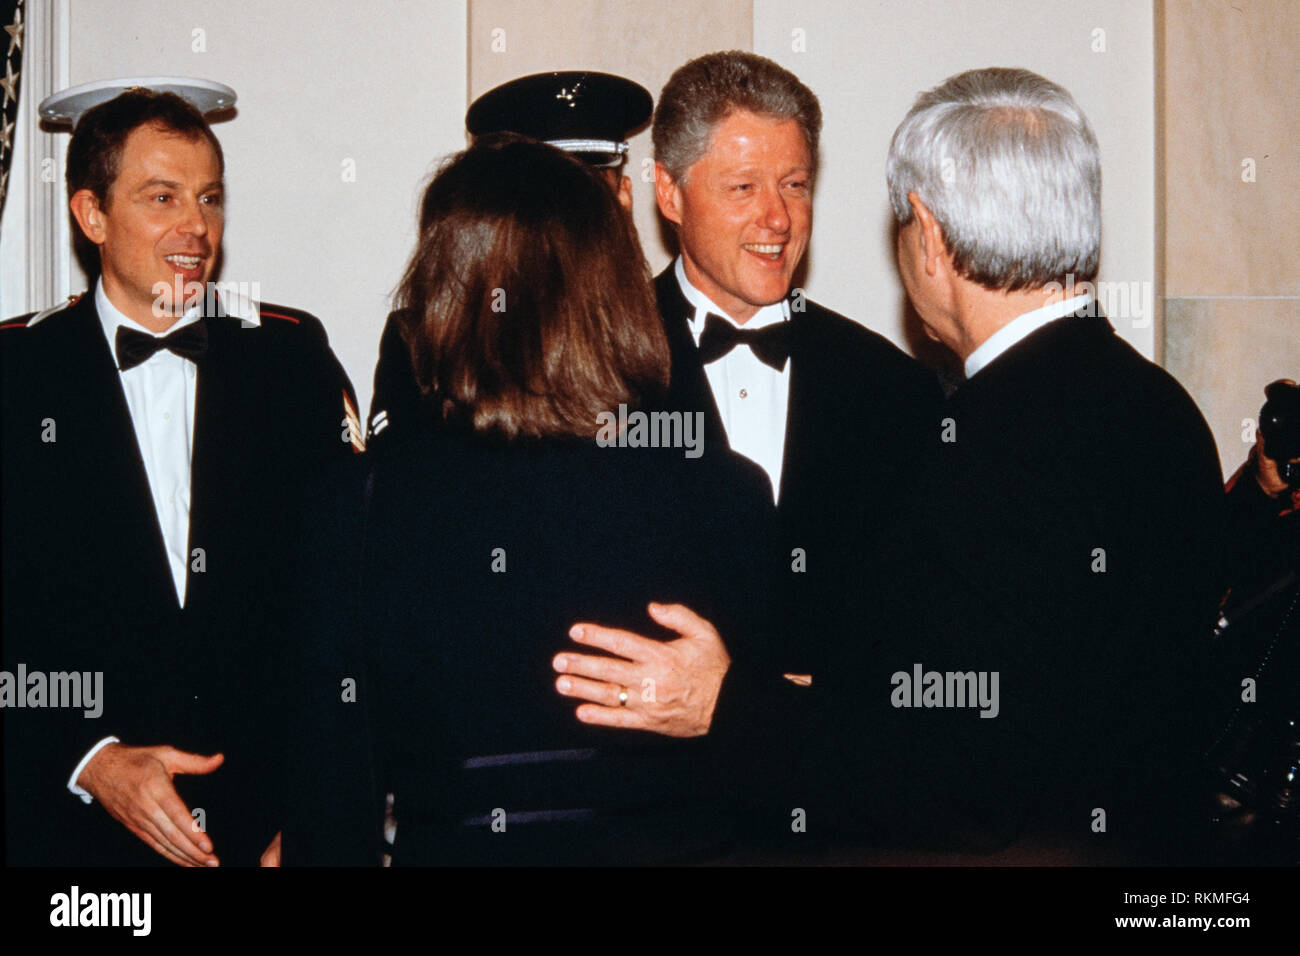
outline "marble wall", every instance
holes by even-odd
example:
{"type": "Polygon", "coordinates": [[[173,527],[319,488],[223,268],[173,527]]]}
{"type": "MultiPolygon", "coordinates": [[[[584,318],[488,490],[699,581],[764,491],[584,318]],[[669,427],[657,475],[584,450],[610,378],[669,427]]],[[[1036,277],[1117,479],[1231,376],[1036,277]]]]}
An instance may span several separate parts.
{"type": "Polygon", "coordinates": [[[1262,386],[1281,376],[1300,380],[1300,219],[1300,113],[1296,104],[1297,65],[1300,61],[1300,4],[1292,0],[1166,0],[1157,4],[1158,55],[1162,83],[1160,171],[1163,191],[1164,363],[1192,394],[1215,432],[1225,473],[1233,472],[1248,452],[1252,431],[1242,423],[1255,418],[1263,401],[1262,386]]]}

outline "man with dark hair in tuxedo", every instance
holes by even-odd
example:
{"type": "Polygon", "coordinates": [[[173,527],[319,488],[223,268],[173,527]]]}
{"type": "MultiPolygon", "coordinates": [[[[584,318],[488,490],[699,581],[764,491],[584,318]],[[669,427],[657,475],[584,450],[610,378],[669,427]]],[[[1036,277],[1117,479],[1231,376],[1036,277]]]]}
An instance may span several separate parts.
{"type": "Polygon", "coordinates": [[[861,568],[854,596],[868,606],[874,602],[878,534],[907,491],[911,461],[941,432],[940,395],[934,376],[882,336],[809,300],[794,283],[810,237],[822,117],[818,98],[794,74],[768,59],[748,52],[709,53],[678,68],[662,90],[652,123],[658,208],[676,232],[681,254],[654,282],[672,356],[672,379],[666,406],[704,413],[706,442],[723,442],[764,469],[778,510],[779,532],[768,553],[753,556],[752,574],[775,572],[788,614],[777,625],[785,634],[784,663],[777,673],[754,673],[748,660],[730,661],[717,638],[687,608],[650,609],[656,624],[684,636],[670,643],[626,641],[601,648],[631,658],[625,663],[573,652],[558,655],[559,692],[587,701],[576,710],[580,720],[679,735],[706,733],[715,714],[727,725],[780,719],[793,683],[806,686],[838,663],[844,641],[856,638],[840,618],[846,567],[861,568]],[[656,681],[657,701],[644,702],[621,691],[648,678],[656,681]]]}
{"type": "Polygon", "coordinates": [[[0,324],[3,401],[3,611],[5,671],[71,676],[94,688],[96,708],[69,708],[51,700],[5,711],[5,830],[7,863],[25,865],[253,864],[278,860],[283,676],[278,662],[288,617],[298,484],[316,461],[361,450],[352,390],[318,320],[306,313],[226,294],[214,285],[224,223],[224,162],[219,144],[198,109],[176,94],[132,87],[82,114],[69,145],[67,175],[70,210],[82,235],[98,252],[94,289],[63,306],[0,324]]]}

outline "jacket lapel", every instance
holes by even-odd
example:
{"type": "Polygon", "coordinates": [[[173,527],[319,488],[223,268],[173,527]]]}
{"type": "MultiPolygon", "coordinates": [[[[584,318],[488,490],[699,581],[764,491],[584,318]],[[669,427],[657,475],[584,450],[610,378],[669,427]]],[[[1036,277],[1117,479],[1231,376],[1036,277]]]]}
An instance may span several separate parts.
{"type": "MultiPolygon", "coordinates": [[[[265,378],[255,367],[256,350],[250,349],[251,338],[258,336],[258,329],[244,330],[239,320],[221,315],[207,319],[210,345],[200,364],[197,379],[191,477],[189,555],[197,548],[203,549],[205,565],[218,553],[227,556],[226,538],[237,531],[243,515],[240,503],[267,456],[267,450],[259,446],[259,437],[276,435],[275,428],[259,427],[259,417],[273,413],[264,400],[265,378]]],[[[187,588],[187,607],[202,603],[226,570],[213,566],[196,576],[192,559],[187,588]]]]}
{"type": "MultiPolygon", "coordinates": [[[[800,484],[799,466],[806,462],[821,428],[822,415],[818,411],[819,394],[816,384],[835,380],[817,366],[823,357],[810,341],[811,329],[801,312],[792,308],[791,319],[792,324],[789,390],[780,495],[779,501],[783,511],[789,499],[790,490],[800,484]]],[[[672,358],[672,398],[687,409],[705,411],[707,433],[725,438],[726,432],[710,385],[689,327],[693,309],[682,293],[671,265],[655,279],[655,289],[659,308],[664,320],[672,358]]]]}
{"type": "Polygon", "coordinates": [[[94,578],[124,602],[140,602],[160,608],[175,608],[175,593],[146,471],[112,351],[102,331],[92,295],[87,293],[63,318],[51,317],[62,327],[50,371],[61,379],[54,392],[70,427],[59,421],[59,438],[70,457],[53,480],[63,485],[59,495],[70,513],[71,527],[83,529],[87,563],[95,566],[94,578]]]}
{"type": "Polygon", "coordinates": [[[808,337],[809,329],[799,312],[792,311],[790,320],[792,324],[790,341],[791,345],[786,425],[783,447],[783,459],[778,504],[788,505],[792,489],[801,483],[798,473],[801,463],[807,460],[808,450],[805,446],[818,431],[820,418],[815,409],[817,396],[813,383],[833,381],[813,367],[818,355],[817,350],[809,347],[808,337]]]}
{"type": "Polygon", "coordinates": [[[671,265],[655,279],[656,298],[668,339],[672,366],[671,370],[670,403],[686,411],[703,411],[705,415],[705,434],[726,442],[726,432],[689,324],[693,315],[693,309],[681,291],[671,265]]]}

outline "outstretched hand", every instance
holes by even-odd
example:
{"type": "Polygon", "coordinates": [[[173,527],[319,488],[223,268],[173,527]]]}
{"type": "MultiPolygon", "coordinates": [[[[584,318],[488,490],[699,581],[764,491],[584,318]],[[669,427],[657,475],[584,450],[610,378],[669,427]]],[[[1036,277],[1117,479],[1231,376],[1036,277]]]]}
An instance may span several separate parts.
{"type": "Polygon", "coordinates": [[[162,856],[182,866],[215,866],[219,864],[210,839],[199,827],[172,784],[172,779],[176,773],[205,774],[215,771],[224,761],[223,755],[204,756],[181,751],[167,745],[140,747],[111,743],[100,749],[81,771],[77,783],[97,800],[110,815],[162,856]]]}

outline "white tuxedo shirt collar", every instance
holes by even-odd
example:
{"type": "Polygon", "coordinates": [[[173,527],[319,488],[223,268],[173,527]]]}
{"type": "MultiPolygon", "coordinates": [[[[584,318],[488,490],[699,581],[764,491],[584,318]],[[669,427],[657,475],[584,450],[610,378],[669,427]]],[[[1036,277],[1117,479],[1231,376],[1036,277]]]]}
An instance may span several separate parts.
{"type": "Polygon", "coordinates": [[[187,311],[176,323],[164,332],[153,332],[127,316],[114,306],[104,290],[102,277],[97,280],[95,291],[95,304],[100,323],[111,350],[115,352],[116,331],[120,325],[136,331],[156,337],[162,337],[198,320],[201,316],[201,309],[196,306],[187,311]]]}
{"type": "MultiPolygon", "coordinates": [[[[703,332],[705,316],[710,313],[715,314],[738,327],[742,327],[732,317],[689,281],[684,270],[683,257],[679,255],[675,261],[674,272],[680,288],[684,296],[693,309],[693,314],[689,316],[691,332],[697,345],[703,332]]],[[[790,319],[789,303],[788,298],[776,303],[762,307],[742,326],[746,329],[756,329],[790,319]]]]}

